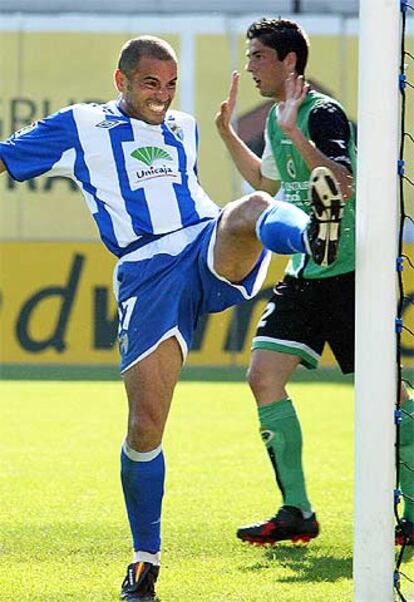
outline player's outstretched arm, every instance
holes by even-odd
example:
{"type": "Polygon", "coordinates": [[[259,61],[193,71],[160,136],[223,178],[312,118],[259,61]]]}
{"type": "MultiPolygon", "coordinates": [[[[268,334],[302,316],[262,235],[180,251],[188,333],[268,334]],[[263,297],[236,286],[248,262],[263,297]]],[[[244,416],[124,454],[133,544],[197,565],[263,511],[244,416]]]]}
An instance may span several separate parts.
{"type": "Polygon", "coordinates": [[[338,182],[345,200],[351,196],[353,189],[353,177],[345,167],[339,163],[327,157],[326,155],[307,139],[297,125],[297,116],[299,108],[303,102],[309,89],[309,85],[305,81],[303,76],[297,76],[293,73],[286,79],[286,98],[284,102],[279,103],[277,117],[279,126],[290,138],[306,163],[310,171],[321,166],[328,167],[334,174],[338,182]]]}
{"type": "Polygon", "coordinates": [[[232,125],[232,118],[236,104],[238,88],[240,76],[238,72],[234,71],[232,75],[228,96],[226,100],[221,103],[219,110],[215,117],[215,123],[219,134],[226,146],[239,172],[242,176],[251,186],[257,190],[263,190],[274,196],[280,187],[280,182],[264,177],[261,172],[261,161],[247,146],[236,133],[232,125]]]}
{"type": "Polygon", "coordinates": [[[0,158],[0,174],[6,171],[6,167],[4,163],[3,163],[0,158]]]}

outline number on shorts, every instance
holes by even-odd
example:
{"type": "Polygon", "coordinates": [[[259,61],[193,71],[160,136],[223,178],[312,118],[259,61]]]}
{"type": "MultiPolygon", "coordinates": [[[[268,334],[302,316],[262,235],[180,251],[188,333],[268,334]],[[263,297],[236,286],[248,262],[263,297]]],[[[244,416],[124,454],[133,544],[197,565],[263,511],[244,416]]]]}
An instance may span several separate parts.
{"type": "Polygon", "coordinates": [[[132,314],[137,300],[137,296],[134,296],[121,303],[120,330],[128,330],[129,325],[132,314]]]}
{"type": "Polygon", "coordinates": [[[272,312],[274,311],[275,307],[276,307],[274,302],[269,302],[265,309],[259,322],[258,323],[258,328],[263,327],[267,324],[267,319],[272,312]]]}

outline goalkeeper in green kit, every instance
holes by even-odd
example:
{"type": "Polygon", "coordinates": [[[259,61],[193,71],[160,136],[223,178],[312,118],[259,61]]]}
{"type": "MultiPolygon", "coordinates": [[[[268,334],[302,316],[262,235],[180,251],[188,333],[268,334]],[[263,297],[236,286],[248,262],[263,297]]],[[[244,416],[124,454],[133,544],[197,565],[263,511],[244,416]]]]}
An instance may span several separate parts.
{"type": "MultiPolygon", "coordinates": [[[[305,31],[291,20],[263,18],[250,26],[247,32],[247,67],[261,95],[276,100],[267,118],[263,156],[259,159],[237,135],[230,122],[236,102],[239,74],[233,73],[229,94],[216,116],[216,126],[239,172],[252,187],[274,195],[281,190],[284,199],[310,213],[309,178],[322,179],[325,199],[330,196],[332,210],[339,220],[326,225],[330,243],[322,247],[324,255],[317,264],[303,253],[292,256],[282,281],[277,284],[259,322],[252,344],[252,354],[248,374],[249,383],[257,403],[261,434],[269,456],[282,497],[282,505],[275,515],[265,521],[238,528],[238,539],[257,544],[274,544],[281,540],[308,541],[319,534],[319,525],[307,493],[302,462],[302,432],[293,402],[285,388],[299,363],[310,369],[317,368],[325,343],[329,344],[343,373],[352,373],[354,369],[355,236],[355,196],[356,150],[352,128],[342,107],[333,99],[310,88],[304,77],[310,44],[305,31]],[[337,258],[332,264],[329,255],[337,252],[337,258]]],[[[402,421],[400,434],[401,488],[405,502],[404,517],[396,530],[396,543],[414,543],[414,401],[402,390],[402,421]]]]}

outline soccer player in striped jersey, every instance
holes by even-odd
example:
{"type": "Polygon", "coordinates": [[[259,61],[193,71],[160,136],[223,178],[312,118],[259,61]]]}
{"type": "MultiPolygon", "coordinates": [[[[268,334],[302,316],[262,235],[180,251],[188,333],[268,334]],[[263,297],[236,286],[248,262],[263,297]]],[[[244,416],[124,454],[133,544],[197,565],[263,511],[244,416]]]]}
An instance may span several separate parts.
{"type": "Polygon", "coordinates": [[[143,36],[129,41],[122,48],[114,78],[119,97],[106,104],[78,104],[64,109],[17,133],[0,145],[0,171],[7,171],[15,180],[22,181],[41,175],[70,177],[78,183],[105,246],[119,258],[114,275],[114,287],[119,309],[119,342],[121,365],[129,406],[127,433],[121,452],[121,479],[133,541],[134,555],[122,585],[121,600],[148,602],[156,601],[155,586],[160,564],[160,530],[165,468],[162,439],[175,385],[188,352],[199,315],[220,311],[255,295],[265,277],[270,251],[285,254],[296,252],[313,253],[317,258],[330,242],[316,212],[311,217],[294,206],[273,200],[267,192],[256,192],[230,203],[221,211],[200,186],[197,175],[197,127],[193,116],[169,109],[175,94],[177,78],[177,58],[171,46],[159,38],[143,36]]]}

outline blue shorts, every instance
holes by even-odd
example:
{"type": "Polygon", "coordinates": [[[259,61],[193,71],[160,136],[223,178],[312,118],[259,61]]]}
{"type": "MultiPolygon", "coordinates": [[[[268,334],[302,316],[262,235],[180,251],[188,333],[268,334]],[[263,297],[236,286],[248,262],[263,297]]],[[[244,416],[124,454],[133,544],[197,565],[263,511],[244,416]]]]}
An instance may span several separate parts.
{"type": "Polygon", "coordinates": [[[153,352],[163,340],[175,336],[181,348],[184,361],[190,348],[198,319],[202,314],[221,311],[252,297],[258,292],[265,278],[271,254],[264,251],[250,274],[238,284],[233,284],[214,272],[213,255],[218,219],[213,219],[166,235],[130,253],[119,260],[114,272],[114,290],[119,310],[119,345],[121,357],[120,369],[122,373],[153,352]]]}

